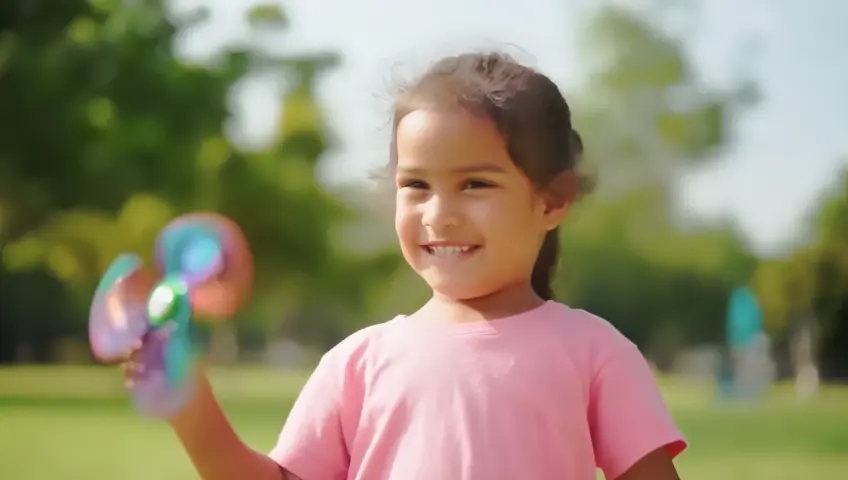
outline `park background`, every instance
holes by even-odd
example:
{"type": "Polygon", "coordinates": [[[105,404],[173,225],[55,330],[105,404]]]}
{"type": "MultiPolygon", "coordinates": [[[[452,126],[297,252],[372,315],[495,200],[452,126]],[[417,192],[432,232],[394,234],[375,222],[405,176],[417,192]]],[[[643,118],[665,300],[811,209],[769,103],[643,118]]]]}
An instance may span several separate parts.
{"type": "Polygon", "coordinates": [[[558,299],[606,317],[639,346],[655,367],[671,409],[692,446],[678,461],[683,479],[842,479],[848,467],[848,365],[848,121],[847,4],[839,1],[761,0],[520,1],[304,0],[270,3],[244,1],[5,0],[0,7],[0,438],[0,479],[190,479],[191,466],[167,427],[138,417],[129,406],[116,368],[93,366],[87,343],[87,315],[94,287],[107,266],[121,250],[149,254],[156,231],[180,213],[211,209],[240,223],[255,253],[257,281],[248,308],[208,333],[214,383],[238,431],[256,448],[269,450],[295,396],[319,354],[356,329],[414,309],[427,298],[426,286],[405,267],[394,244],[390,205],[368,176],[386,161],[392,92],[439,55],[467,49],[502,49],[550,74],[566,93],[587,146],[586,173],[597,185],[563,224],[563,258],[555,288],[558,299]],[[714,376],[724,343],[728,296],[738,285],[750,285],[760,302],[778,380],[755,405],[725,405],[717,401],[714,376]],[[801,399],[793,389],[792,345],[801,320],[815,318],[815,353],[822,386],[817,395],[801,399]]]}

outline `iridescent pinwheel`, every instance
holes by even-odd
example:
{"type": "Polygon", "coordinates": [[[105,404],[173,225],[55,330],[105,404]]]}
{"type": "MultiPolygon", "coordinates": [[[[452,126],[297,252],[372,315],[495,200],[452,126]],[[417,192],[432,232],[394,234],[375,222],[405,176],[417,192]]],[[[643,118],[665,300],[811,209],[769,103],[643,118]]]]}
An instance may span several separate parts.
{"type": "Polygon", "coordinates": [[[135,406],[146,415],[165,419],[178,411],[192,393],[193,382],[188,381],[195,361],[199,355],[199,347],[194,335],[192,321],[197,317],[205,320],[228,319],[246,302],[251,287],[253,272],[252,258],[247,242],[238,226],[229,220],[215,214],[199,213],[176,218],[161,231],[155,242],[155,274],[147,269],[138,254],[122,253],[106,271],[96,290],[90,311],[89,334],[92,351],[98,360],[109,363],[120,362],[137,344],[141,345],[135,359],[142,368],[135,377],[131,390],[135,406]]]}

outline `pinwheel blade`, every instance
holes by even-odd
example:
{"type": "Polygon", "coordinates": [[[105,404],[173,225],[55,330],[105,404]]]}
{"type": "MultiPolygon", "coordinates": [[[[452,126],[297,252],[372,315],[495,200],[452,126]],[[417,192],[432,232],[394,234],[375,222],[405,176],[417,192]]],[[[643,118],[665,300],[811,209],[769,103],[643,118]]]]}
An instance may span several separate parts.
{"type": "Polygon", "coordinates": [[[181,274],[189,285],[195,285],[207,281],[219,273],[223,267],[223,259],[221,241],[215,225],[210,221],[193,220],[182,217],[170,223],[159,235],[156,242],[156,254],[158,265],[164,275],[181,274]]]}
{"type": "Polygon", "coordinates": [[[165,346],[164,355],[164,363],[166,378],[169,384],[173,387],[177,387],[188,378],[193,366],[195,358],[193,347],[192,339],[187,329],[174,329],[171,333],[171,337],[165,346]]]}
{"type": "Polygon", "coordinates": [[[140,258],[132,254],[121,254],[105,272],[96,290],[89,314],[89,336],[92,352],[99,360],[108,362],[115,361],[126,355],[134,343],[144,335],[149,327],[146,309],[147,298],[154,282],[151,274],[144,267],[140,258]]]}
{"type": "MultiPolygon", "coordinates": [[[[183,373],[181,381],[173,381],[168,378],[168,356],[173,354],[168,352],[173,349],[172,344],[180,344],[182,340],[174,341],[174,331],[167,328],[160,328],[150,332],[145,338],[144,345],[138,359],[141,370],[134,380],[131,390],[134,405],[143,414],[149,417],[161,419],[167,419],[178,413],[191,396],[194,390],[194,383],[189,379],[188,370],[183,373]]],[[[176,363],[176,358],[170,361],[176,363]]]]}
{"type": "Polygon", "coordinates": [[[157,238],[156,247],[157,264],[164,275],[180,275],[189,286],[194,313],[207,318],[228,318],[244,305],[248,297],[253,278],[252,256],[246,239],[237,225],[224,217],[215,214],[201,213],[180,217],[170,223],[157,238]]]}

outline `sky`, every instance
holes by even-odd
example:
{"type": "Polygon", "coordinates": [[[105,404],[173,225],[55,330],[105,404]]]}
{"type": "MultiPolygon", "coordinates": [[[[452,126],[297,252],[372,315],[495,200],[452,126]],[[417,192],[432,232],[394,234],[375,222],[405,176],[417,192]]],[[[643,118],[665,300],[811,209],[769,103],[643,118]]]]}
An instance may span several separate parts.
{"type": "MultiPolygon", "coordinates": [[[[775,253],[799,237],[819,197],[834,183],[838,169],[848,167],[848,58],[843,51],[848,42],[848,3],[843,0],[744,0],[701,0],[697,26],[687,28],[686,42],[694,62],[706,79],[718,85],[730,83],[741,64],[756,78],[763,98],[753,111],[746,113],[737,126],[733,148],[706,167],[688,176],[680,185],[682,207],[705,217],[731,216],[742,228],[756,250],[764,254],[775,253]],[[760,47],[756,55],[746,54],[744,47],[752,39],[760,47]]],[[[340,144],[327,160],[322,176],[331,183],[364,180],[374,168],[386,162],[390,98],[397,81],[420,72],[433,58],[465,49],[495,48],[510,52],[554,78],[567,93],[582,80],[576,42],[581,27],[599,0],[523,0],[519,2],[480,0],[290,0],[281,2],[292,24],[283,37],[251,39],[283,52],[326,50],[340,52],[343,64],[321,83],[320,98],[340,144]]],[[[192,59],[208,58],[223,46],[251,38],[242,15],[256,0],[171,0],[177,13],[206,3],[213,15],[208,23],[184,35],[177,44],[180,54],[192,59]]],[[[235,139],[246,144],[258,144],[275,133],[278,110],[278,85],[270,79],[256,78],[238,87],[232,104],[238,121],[232,132],[235,139]]]]}

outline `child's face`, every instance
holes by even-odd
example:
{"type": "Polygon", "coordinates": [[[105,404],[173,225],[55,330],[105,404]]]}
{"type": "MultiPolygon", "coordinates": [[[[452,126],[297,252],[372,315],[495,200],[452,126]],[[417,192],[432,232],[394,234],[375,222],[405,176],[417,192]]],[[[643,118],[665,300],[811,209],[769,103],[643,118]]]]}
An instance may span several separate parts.
{"type": "Polygon", "coordinates": [[[485,296],[529,280],[545,233],[559,223],[562,213],[548,207],[543,195],[539,194],[525,174],[512,162],[501,134],[490,120],[462,111],[435,111],[417,110],[405,116],[397,126],[397,178],[396,229],[404,257],[413,269],[437,292],[450,298],[466,300],[485,296]]]}

